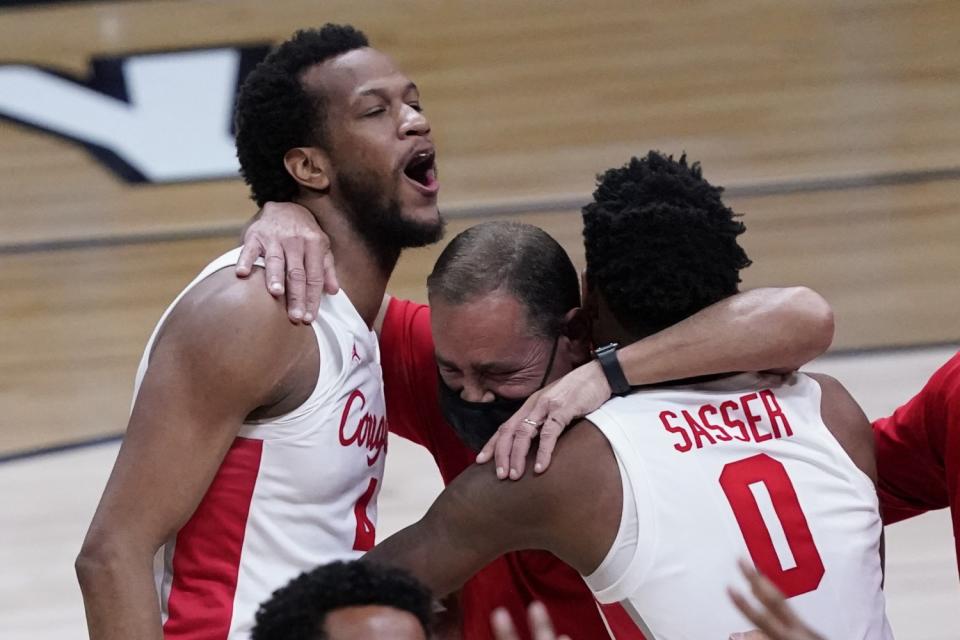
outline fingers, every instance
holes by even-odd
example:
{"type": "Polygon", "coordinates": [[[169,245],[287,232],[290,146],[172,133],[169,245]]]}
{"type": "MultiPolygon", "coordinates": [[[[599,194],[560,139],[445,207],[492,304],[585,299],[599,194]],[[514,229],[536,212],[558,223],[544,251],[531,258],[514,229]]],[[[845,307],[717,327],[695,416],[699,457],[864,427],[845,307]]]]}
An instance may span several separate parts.
{"type": "Polygon", "coordinates": [[[539,602],[534,602],[529,605],[528,614],[529,625],[532,633],[533,640],[556,640],[556,636],[549,615],[545,606],[539,602]]]}
{"type": "Polygon", "coordinates": [[[304,259],[305,283],[304,312],[303,319],[304,323],[311,323],[318,313],[321,297],[324,291],[324,256],[328,254],[329,246],[325,247],[323,243],[318,243],[314,238],[305,238],[304,245],[304,259]]]}
{"type": "Polygon", "coordinates": [[[476,460],[477,464],[484,464],[493,458],[493,457],[497,442],[500,436],[500,430],[498,429],[482,448],[478,454],[476,460]]]}
{"type": "MultiPolygon", "coordinates": [[[[731,599],[744,616],[754,624],[772,640],[823,640],[803,623],[791,609],[784,596],[773,583],[763,576],[744,560],[739,560],[739,567],[749,584],[752,593],[762,607],[757,610],[742,594],[731,588],[727,590],[731,599]]],[[[744,638],[754,638],[753,634],[743,634],[744,638]]],[[[765,636],[755,636],[761,638],[765,636]]]]}
{"type": "Polygon", "coordinates": [[[769,580],[760,574],[749,564],[741,559],[738,563],[741,571],[748,581],[753,594],[762,605],[776,617],[784,621],[791,621],[796,620],[783,595],[769,580]]]}
{"type": "Polygon", "coordinates": [[[336,272],[333,255],[328,249],[322,260],[324,291],[332,296],[339,291],[340,287],[336,272]]]}
{"type": "Polygon", "coordinates": [[[566,425],[553,416],[548,416],[540,430],[540,437],[537,454],[534,467],[534,472],[538,474],[543,473],[549,467],[552,457],[553,452],[559,437],[563,432],[566,425]]]}
{"type": "Polygon", "coordinates": [[[519,636],[507,610],[502,607],[497,607],[491,615],[491,625],[495,640],[519,640],[519,636]]]}
{"type": "Polygon", "coordinates": [[[509,470],[509,477],[514,480],[520,479],[524,475],[527,456],[533,439],[538,435],[540,426],[543,424],[542,393],[532,395],[516,415],[511,418],[510,429],[511,441],[498,443],[498,468],[501,459],[509,470]]]}
{"type": "Polygon", "coordinates": [[[539,396],[539,392],[532,395],[510,419],[499,428],[494,450],[497,477],[502,480],[507,477],[510,465],[515,436],[523,424],[522,419],[528,416],[539,396]]]}
{"type": "Polygon", "coordinates": [[[285,261],[282,247],[279,243],[271,242],[265,248],[264,254],[265,274],[268,290],[276,297],[283,295],[284,291],[285,269],[285,261]]]}
{"type": "Polygon", "coordinates": [[[727,591],[728,595],[736,607],[747,619],[756,624],[760,614],[740,592],[732,587],[727,587],[727,591]]]}
{"type": "Polygon", "coordinates": [[[513,480],[517,480],[521,478],[525,471],[526,460],[532,441],[538,434],[540,421],[530,418],[523,418],[518,425],[514,434],[513,443],[510,454],[510,468],[509,477],[513,480]]]}
{"type": "Polygon", "coordinates": [[[285,262],[286,292],[288,317],[293,323],[298,323],[304,320],[305,311],[306,281],[306,273],[304,265],[304,249],[301,241],[287,240],[284,244],[283,249],[285,262]]]}
{"type": "Polygon", "coordinates": [[[256,260],[262,253],[262,246],[260,242],[255,236],[251,237],[245,237],[243,246],[235,268],[235,272],[238,277],[244,278],[250,275],[254,264],[256,260]]]}

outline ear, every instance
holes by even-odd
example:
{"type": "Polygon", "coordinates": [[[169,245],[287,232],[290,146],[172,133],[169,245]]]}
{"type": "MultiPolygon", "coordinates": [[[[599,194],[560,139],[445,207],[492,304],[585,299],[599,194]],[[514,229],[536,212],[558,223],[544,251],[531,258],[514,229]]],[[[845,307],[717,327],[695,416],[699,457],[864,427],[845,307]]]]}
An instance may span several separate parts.
{"type": "Polygon", "coordinates": [[[316,147],[296,147],[287,151],[284,156],[284,164],[287,171],[298,184],[311,190],[324,192],[328,190],[330,185],[330,162],[326,154],[316,147]]]}
{"type": "Polygon", "coordinates": [[[566,313],[564,319],[564,328],[562,334],[568,339],[571,359],[574,363],[585,362],[591,358],[591,341],[592,331],[591,322],[584,309],[575,307],[566,313]]]}

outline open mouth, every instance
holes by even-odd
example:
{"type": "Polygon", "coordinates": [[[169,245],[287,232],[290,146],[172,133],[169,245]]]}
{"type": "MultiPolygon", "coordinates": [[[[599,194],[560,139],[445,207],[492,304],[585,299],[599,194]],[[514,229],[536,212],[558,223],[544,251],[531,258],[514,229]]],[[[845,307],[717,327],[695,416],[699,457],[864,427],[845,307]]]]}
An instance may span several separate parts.
{"type": "Polygon", "coordinates": [[[424,151],[414,155],[404,169],[404,175],[419,188],[422,192],[430,194],[437,192],[439,186],[436,178],[435,155],[434,151],[424,151]]]}

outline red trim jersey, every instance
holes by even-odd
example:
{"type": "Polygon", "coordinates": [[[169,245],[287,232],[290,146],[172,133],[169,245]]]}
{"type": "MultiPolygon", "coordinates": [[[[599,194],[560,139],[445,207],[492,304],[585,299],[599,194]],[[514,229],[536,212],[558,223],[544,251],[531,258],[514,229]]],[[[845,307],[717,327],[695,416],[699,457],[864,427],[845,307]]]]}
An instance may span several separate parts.
{"type": "Polygon", "coordinates": [[[935,373],[920,392],[891,416],[874,421],[874,427],[881,507],[885,525],[931,510],[951,507],[959,569],[960,567],[960,353],[957,353],[935,373]]]}
{"type": "MultiPolygon", "coordinates": [[[[314,391],[302,405],[286,415],[243,425],[200,503],[188,521],[157,553],[154,564],[165,640],[248,640],[258,606],[297,574],[329,561],[357,558],[374,546],[377,501],[388,440],[378,342],[343,291],[323,298],[318,318],[312,326],[320,354],[320,368],[314,391]]],[[[158,329],[184,293],[214,272],[235,265],[240,250],[234,250],[212,262],[177,298],[158,323],[158,329]]],[[[146,372],[156,329],[147,346],[137,375],[137,388],[146,372]]]]}
{"type": "MultiPolygon", "coordinates": [[[[462,444],[439,412],[437,368],[430,325],[430,312],[428,306],[393,298],[385,316],[380,338],[388,421],[393,432],[427,448],[434,457],[445,483],[449,483],[474,462],[475,454],[462,444]]],[[[506,607],[519,626],[523,638],[531,638],[525,622],[527,605],[536,600],[543,602],[549,611],[557,631],[576,639],[591,640],[609,637],[593,596],[578,573],[551,554],[541,551],[523,551],[506,554],[488,565],[466,583],[461,593],[462,622],[463,637],[471,640],[492,639],[489,622],[490,613],[498,606],[506,607]]]]}
{"type": "Polygon", "coordinates": [[[734,607],[725,590],[731,584],[746,588],[736,568],[737,558],[747,558],[788,597],[791,607],[823,637],[850,640],[885,640],[893,637],[885,614],[880,553],[881,523],[875,486],[850,458],[821,419],[821,386],[804,374],[780,376],[746,373],[690,385],[653,388],[610,400],[587,417],[609,440],[619,467],[624,499],[619,533],[600,566],[586,580],[601,603],[618,603],[647,640],[711,640],[750,630],[754,626],[734,607]]]}

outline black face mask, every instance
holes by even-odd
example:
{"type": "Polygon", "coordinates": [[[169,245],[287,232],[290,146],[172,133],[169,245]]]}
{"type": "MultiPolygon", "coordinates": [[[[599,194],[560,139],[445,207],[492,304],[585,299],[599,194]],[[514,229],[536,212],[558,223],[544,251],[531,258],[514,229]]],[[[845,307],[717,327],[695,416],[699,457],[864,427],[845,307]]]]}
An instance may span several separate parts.
{"type": "MultiPolygon", "coordinates": [[[[527,398],[512,399],[495,396],[495,400],[488,402],[474,402],[463,400],[458,391],[449,388],[438,371],[439,391],[439,401],[441,412],[449,425],[453,428],[462,442],[475,452],[479,452],[500,426],[522,407],[527,398]]],[[[542,389],[550,375],[557,349],[559,337],[553,347],[546,371],[537,390],[542,389]]]]}

